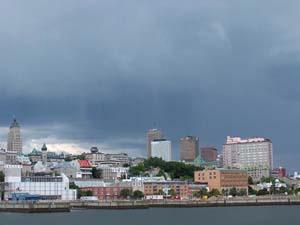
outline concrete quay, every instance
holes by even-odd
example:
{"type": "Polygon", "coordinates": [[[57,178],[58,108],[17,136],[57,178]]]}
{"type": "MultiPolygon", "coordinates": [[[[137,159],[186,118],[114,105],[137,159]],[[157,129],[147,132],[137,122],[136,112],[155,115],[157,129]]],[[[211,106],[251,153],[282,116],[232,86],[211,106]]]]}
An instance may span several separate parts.
{"type": "Polygon", "coordinates": [[[7,212],[28,213],[49,213],[66,212],[70,212],[71,208],[70,203],[64,202],[25,202],[27,201],[21,202],[16,202],[6,201],[4,202],[0,202],[0,212],[7,212]]]}
{"type": "Polygon", "coordinates": [[[223,207],[246,206],[260,206],[283,205],[300,205],[300,197],[266,197],[264,198],[240,198],[222,199],[206,200],[194,201],[190,200],[186,201],[170,200],[152,200],[130,201],[102,201],[86,202],[78,201],[70,203],[73,210],[74,209],[136,209],[159,208],[178,208],[201,207],[223,207]]]}
{"type": "Polygon", "coordinates": [[[0,212],[36,213],[70,212],[71,210],[84,209],[109,209],[113,210],[132,209],[164,208],[180,208],[203,207],[221,207],[252,206],[262,206],[285,205],[300,205],[300,197],[294,196],[283,196],[279,197],[271,196],[266,197],[240,198],[231,198],[227,199],[223,198],[196,201],[194,200],[144,200],[134,201],[130,200],[102,201],[82,201],[62,202],[58,201],[52,202],[43,202],[45,201],[37,202],[12,202],[10,201],[0,202],[0,212]]]}

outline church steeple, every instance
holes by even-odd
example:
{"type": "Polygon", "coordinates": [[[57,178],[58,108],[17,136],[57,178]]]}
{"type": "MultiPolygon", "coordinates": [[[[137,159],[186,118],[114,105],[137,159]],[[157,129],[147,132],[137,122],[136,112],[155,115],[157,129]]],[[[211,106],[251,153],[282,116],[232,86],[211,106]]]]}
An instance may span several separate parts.
{"type": "Polygon", "coordinates": [[[41,149],[42,151],[42,161],[45,166],[47,163],[47,159],[48,161],[47,156],[47,147],[45,143],[44,143],[41,149]]]}
{"type": "Polygon", "coordinates": [[[43,151],[47,151],[47,147],[45,143],[44,143],[41,149],[43,151]]]}

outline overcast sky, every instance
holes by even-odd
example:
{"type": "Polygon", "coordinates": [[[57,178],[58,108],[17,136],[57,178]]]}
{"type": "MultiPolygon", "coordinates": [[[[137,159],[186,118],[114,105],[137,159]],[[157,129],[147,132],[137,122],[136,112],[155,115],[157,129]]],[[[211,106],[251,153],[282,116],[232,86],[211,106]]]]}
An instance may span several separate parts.
{"type": "Polygon", "coordinates": [[[271,138],[274,146],[275,165],[285,166],[292,170],[299,169],[300,151],[299,141],[300,129],[300,28],[300,0],[268,1],[212,0],[208,1],[140,0],[54,0],[48,1],[0,0],[0,141],[4,148],[10,122],[15,115],[22,125],[25,152],[35,147],[40,148],[43,142],[47,142],[50,150],[65,150],[76,152],[89,149],[92,144],[107,152],[125,151],[133,155],[146,156],[145,132],[154,125],[159,128],[173,141],[174,157],[178,156],[178,140],[181,135],[199,135],[201,146],[214,145],[220,149],[227,135],[239,135],[243,137],[261,136],[271,138]]]}

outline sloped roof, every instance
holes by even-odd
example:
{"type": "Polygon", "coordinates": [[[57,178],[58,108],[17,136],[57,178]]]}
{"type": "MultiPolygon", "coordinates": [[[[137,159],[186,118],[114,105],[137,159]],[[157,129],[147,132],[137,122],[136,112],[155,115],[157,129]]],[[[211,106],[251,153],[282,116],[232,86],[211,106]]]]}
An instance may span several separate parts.
{"type": "Polygon", "coordinates": [[[81,168],[91,168],[91,164],[90,163],[88,160],[78,160],[78,162],[81,168]]]}

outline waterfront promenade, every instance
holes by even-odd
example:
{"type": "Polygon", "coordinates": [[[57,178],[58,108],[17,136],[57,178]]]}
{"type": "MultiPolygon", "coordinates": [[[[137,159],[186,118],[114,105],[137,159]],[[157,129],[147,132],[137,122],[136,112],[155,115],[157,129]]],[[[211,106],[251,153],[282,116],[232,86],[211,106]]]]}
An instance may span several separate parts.
{"type": "Polygon", "coordinates": [[[130,201],[96,201],[92,202],[76,201],[69,203],[73,209],[85,209],[129,209],[156,208],[176,208],[180,207],[184,208],[195,207],[220,207],[243,206],[257,206],[280,205],[300,205],[300,197],[296,196],[270,196],[266,197],[228,198],[221,198],[206,200],[152,200],[130,201]]]}
{"type": "Polygon", "coordinates": [[[260,206],[283,205],[300,205],[300,197],[296,196],[267,196],[262,197],[224,198],[220,198],[205,200],[140,200],[136,201],[128,200],[104,201],[81,201],[63,202],[59,201],[53,202],[47,202],[43,201],[37,202],[0,202],[0,211],[11,212],[34,213],[63,212],[70,212],[71,210],[84,209],[136,209],[159,208],[179,208],[212,207],[225,207],[248,206],[260,206]]]}

